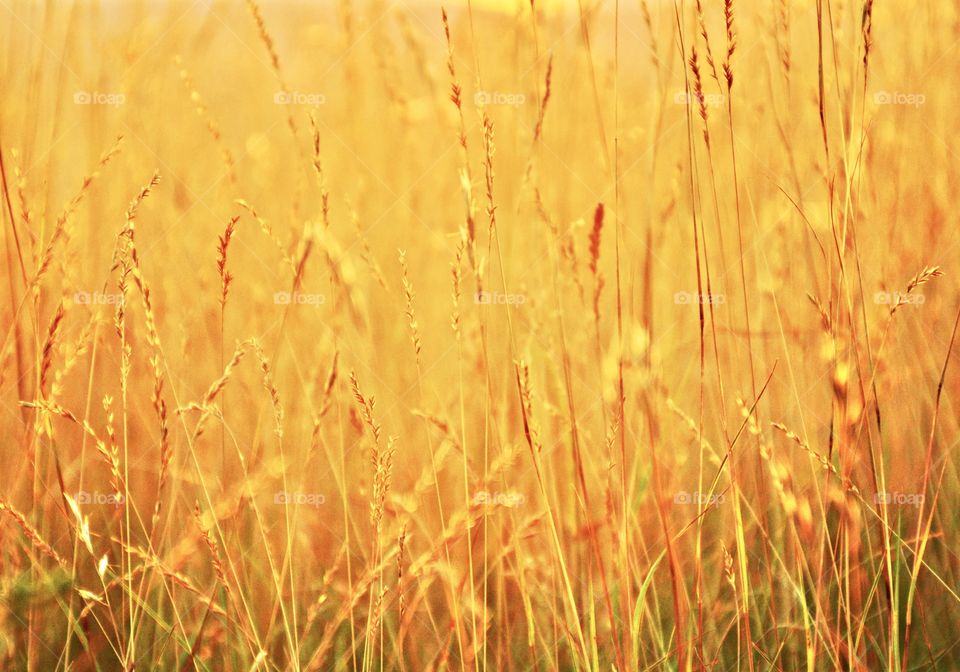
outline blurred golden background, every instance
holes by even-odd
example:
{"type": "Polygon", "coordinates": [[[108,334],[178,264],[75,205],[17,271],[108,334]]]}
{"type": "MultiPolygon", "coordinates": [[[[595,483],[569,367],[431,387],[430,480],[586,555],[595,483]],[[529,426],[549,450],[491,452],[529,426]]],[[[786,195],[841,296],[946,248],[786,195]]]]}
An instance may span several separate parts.
{"type": "Polygon", "coordinates": [[[762,7],[726,1],[387,2],[0,2],[4,95],[0,105],[4,246],[0,395],[7,476],[1,489],[2,667],[13,670],[555,670],[946,670],[959,668],[957,371],[950,359],[957,318],[957,122],[960,13],[955,5],[783,0],[762,7]]]}

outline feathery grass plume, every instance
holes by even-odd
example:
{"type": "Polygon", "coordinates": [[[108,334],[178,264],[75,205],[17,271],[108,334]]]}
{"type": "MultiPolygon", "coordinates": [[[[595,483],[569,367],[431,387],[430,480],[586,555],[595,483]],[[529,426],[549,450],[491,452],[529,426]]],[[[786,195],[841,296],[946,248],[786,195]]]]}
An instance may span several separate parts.
{"type": "Polygon", "coordinates": [[[162,362],[162,349],[156,323],[156,317],[150,288],[144,276],[136,243],[135,226],[136,215],[140,205],[159,183],[160,177],[158,172],[154,172],[150,180],[138,193],[129,206],[126,215],[126,227],[118,242],[118,252],[125,243],[131,264],[130,271],[141,298],[146,329],[146,341],[151,350],[149,362],[153,378],[153,386],[151,396],[151,403],[158,422],[159,440],[159,469],[157,485],[157,496],[151,521],[151,529],[155,531],[158,523],[161,507],[161,495],[167,480],[172,453],[170,446],[167,407],[163,394],[165,377],[162,362]]]}
{"type": "Polygon", "coordinates": [[[259,341],[254,340],[252,344],[258,359],[262,375],[262,384],[264,388],[269,394],[274,414],[274,432],[278,439],[283,439],[283,428],[284,410],[280,398],[279,391],[274,381],[269,361],[266,356],[259,341]]]}
{"type": "Polygon", "coordinates": [[[26,517],[4,498],[0,496],[0,513],[5,512],[10,516],[35,548],[48,557],[55,561],[58,565],[65,566],[65,562],[53,547],[43,539],[38,530],[27,521],[26,517]]]}
{"type": "Polygon", "coordinates": [[[385,448],[381,448],[381,427],[374,417],[375,398],[364,396],[360,389],[358,380],[355,372],[351,370],[350,377],[352,391],[363,420],[370,432],[373,443],[373,449],[371,453],[371,462],[374,467],[374,481],[373,496],[371,504],[371,522],[378,531],[382,518],[386,495],[389,485],[395,441],[393,437],[389,437],[385,448]]]}
{"type": "Polygon", "coordinates": [[[462,256],[465,245],[465,241],[461,240],[457,247],[454,260],[451,264],[452,287],[451,298],[452,302],[451,327],[458,343],[461,337],[461,318],[460,307],[462,276],[461,270],[462,256]]]}
{"type": "Polygon", "coordinates": [[[47,334],[41,350],[40,383],[39,397],[46,397],[48,378],[52,365],[53,353],[61,328],[65,313],[63,301],[60,301],[47,330],[47,334]]]}
{"type": "Polygon", "coordinates": [[[85,322],[84,326],[72,345],[64,347],[63,363],[54,370],[50,391],[46,398],[51,401],[58,399],[64,392],[67,379],[78,363],[86,354],[90,348],[94,326],[97,322],[96,316],[85,322]]]}
{"type": "MultiPolygon", "coordinates": [[[[126,328],[127,296],[130,275],[132,271],[132,261],[127,253],[122,253],[119,258],[115,267],[118,271],[117,287],[119,299],[117,300],[113,318],[113,324],[116,335],[121,344],[120,361],[121,385],[125,388],[128,377],[130,364],[130,346],[126,340],[126,328]]],[[[131,227],[120,234],[121,238],[129,239],[133,229],[131,227]]]]}
{"type": "MultiPolygon", "coordinates": [[[[138,545],[124,544],[122,546],[123,551],[140,560],[145,568],[155,568],[167,579],[196,597],[202,606],[210,609],[212,613],[222,617],[226,616],[225,612],[205,595],[203,591],[199,590],[187,576],[166,564],[154,553],[138,545]]],[[[130,577],[118,577],[124,581],[130,577]]]]}
{"type": "Polygon", "coordinates": [[[792,442],[807,453],[819,463],[821,467],[839,479],[842,483],[845,489],[856,494],[860,492],[859,488],[853,483],[851,479],[841,474],[827,456],[825,456],[813,449],[796,434],[781,423],[775,422],[771,422],[771,426],[783,433],[786,439],[792,442]]]}
{"type": "Polygon", "coordinates": [[[484,160],[483,164],[487,203],[487,212],[489,223],[489,234],[491,238],[496,228],[496,207],[494,197],[494,173],[493,158],[496,150],[494,142],[494,125],[487,113],[483,112],[482,116],[484,160]]]}
{"type": "Polygon", "coordinates": [[[226,593],[231,593],[230,587],[223,564],[218,543],[210,534],[203,522],[199,501],[195,499],[194,510],[194,519],[201,536],[211,555],[212,564],[218,581],[226,593]]]}
{"type": "Polygon", "coordinates": [[[332,393],[338,377],[339,350],[335,350],[325,381],[322,392],[322,398],[318,417],[323,417],[328,411],[332,404],[333,398],[332,393]]]}
{"type": "Polygon", "coordinates": [[[67,225],[94,181],[99,177],[100,173],[121,149],[122,135],[108,151],[101,156],[94,170],[83,178],[79,189],[58,217],[51,235],[46,244],[40,257],[37,270],[31,284],[36,292],[41,280],[48,270],[53,259],[53,253],[58,242],[66,236],[66,229],[67,225]]]}
{"type": "Polygon", "coordinates": [[[521,360],[514,363],[515,373],[518,387],[520,391],[522,416],[524,435],[531,451],[538,455],[542,452],[543,446],[540,440],[539,433],[533,419],[533,394],[530,379],[529,366],[521,360]]]}
{"type": "Polygon", "coordinates": [[[262,232],[271,240],[278,251],[283,261],[290,267],[291,271],[295,274],[297,270],[297,264],[295,259],[288,253],[286,248],[274,231],[272,227],[267,220],[263,219],[251,205],[245,199],[236,199],[235,203],[246,210],[260,226],[262,232]]]}
{"type": "Polygon", "coordinates": [[[594,211],[593,226],[589,236],[589,250],[590,256],[588,265],[592,274],[596,277],[598,270],[598,262],[600,254],[600,249],[601,237],[604,220],[604,207],[603,203],[598,203],[594,211]]]}
{"type": "Polygon", "coordinates": [[[820,299],[808,292],[807,297],[817,310],[819,315],[822,329],[827,334],[832,333],[832,321],[827,311],[823,305],[820,299]]]}
{"type": "MultiPolygon", "coordinates": [[[[220,281],[219,309],[219,334],[218,345],[220,370],[224,368],[225,364],[226,338],[226,307],[229,290],[233,280],[233,276],[227,269],[227,260],[229,248],[239,216],[233,216],[228,222],[222,235],[218,239],[216,267],[220,281]]],[[[221,461],[222,469],[226,464],[227,459],[226,436],[226,420],[224,416],[221,431],[221,461]]],[[[225,414],[226,404],[225,399],[222,407],[221,414],[225,414]]]]}
{"type": "Polygon", "coordinates": [[[318,182],[321,198],[321,202],[322,220],[325,228],[329,228],[329,193],[326,182],[326,178],[321,157],[321,142],[319,129],[315,112],[311,112],[309,116],[312,132],[312,163],[318,182]]]}
{"type": "MultiPolygon", "coordinates": [[[[39,385],[37,395],[38,399],[45,399],[48,395],[48,377],[52,367],[54,350],[65,314],[64,304],[61,300],[48,327],[46,336],[41,351],[41,356],[39,378],[39,385]]],[[[49,414],[37,411],[34,423],[34,432],[37,437],[48,436],[53,437],[53,430],[48,421],[49,414]]],[[[31,443],[28,453],[32,462],[35,458],[36,445],[31,443]]]]}
{"type": "Polygon", "coordinates": [[[414,294],[413,286],[408,277],[408,269],[405,256],[405,251],[401,249],[398,252],[399,263],[401,267],[401,276],[405,299],[405,312],[410,332],[410,336],[414,349],[414,353],[418,364],[420,363],[421,357],[422,342],[420,337],[418,324],[413,304],[414,294]]]}
{"type": "Polygon", "coordinates": [[[113,396],[105,395],[102,400],[102,406],[106,416],[105,423],[106,440],[97,442],[97,449],[106,462],[110,470],[111,478],[111,486],[115,495],[120,499],[123,495],[125,483],[121,469],[120,452],[114,425],[113,396]]]}
{"type": "Polygon", "coordinates": [[[733,74],[731,60],[736,48],[736,39],[733,24],[733,0],[724,0],[724,14],[727,44],[726,56],[723,65],[724,72],[728,90],[732,89],[733,79],[733,74]]]}
{"type": "MultiPolygon", "coordinates": [[[[381,586],[377,592],[374,604],[373,603],[370,631],[378,634],[381,630],[383,611],[383,605],[384,599],[389,590],[387,586],[381,586]]],[[[381,647],[381,651],[379,659],[379,665],[382,669],[383,663],[383,652],[381,647]]],[[[373,669],[372,664],[369,669],[373,669]]]]}
{"type": "Polygon", "coordinates": [[[216,264],[221,285],[220,302],[221,310],[225,309],[228,294],[230,286],[233,280],[233,275],[226,268],[228,251],[229,247],[239,216],[233,216],[228,222],[223,234],[218,237],[217,260],[216,264]]]}
{"type": "Polygon", "coordinates": [[[447,48],[447,66],[451,79],[451,89],[450,98],[457,110],[459,114],[461,122],[458,138],[459,143],[465,154],[467,149],[467,139],[462,107],[462,89],[456,75],[453,52],[453,48],[448,18],[445,8],[441,7],[441,15],[447,48]]]}
{"type": "Polygon", "coordinates": [[[224,368],[222,375],[211,384],[200,401],[191,402],[176,410],[179,415],[189,411],[199,411],[200,415],[192,435],[194,441],[202,434],[206,420],[217,412],[214,403],[216,398],[225,387],[232,376],[234,371],[246,354],[253,342],[249,340],[237,344],[234,353],[224,368]]]}
{"type": "Polygon", "coordinates": [[[736,589],[736,583],[734,569],[734,559],[724,543],[721,541],[721,548],[723,556],[723,574],[728,583],[735,592],[736,589]]]}
{"type": "Polygon", "coordinates": [[[479,279],[478,261],[476,257],[476,225],[474,215],[474,205],[472,197],[472,179],[465,118],[463,110],[462,89],[456,74],[453,45],[451,37],[449,22],[445,8],[441,7],[441,16],[447,48],[447,67],[451,80],[451,88],[450,99],[457,111],[459,125],[457,138],[461,150],[462,164],[460,175],[461,184],[466,201],[466,225],[462,233],[467,245],[468,256],[475,276],[479,279]]]}
{"type": "Polygon", "coordinates": [[[704,139],[708,149],[710,146],[710,139],[707,107],[703,90],[701,72],[698,60],[698,53],[696,47],[692,45],[691,50],[691,54],[688,62],[693,76],[694,96],[697,102],[699,113],[704,125],[703,134],[704,139]]]}
{"type": "Polygon", "coordinates": [[[390,490],[393,466],[393,460],[396,450],[396,438],[388,435],[386,445],[383,450],[376,450],[371,457],[371,462],[374,467],[374,477],[373,500],[371,504],[371,522],[379,535],[385,510],[387,496],[390,490]]]}
{"type": "Polygon", "coordinates": [[[778,7],[778,30],[777,37],[779,58],[785,74],[789,82],[791,67],[790,23],[790,5],[789,0],[779,0],[778,7]]]}
{"type": "Polygon", "coordinates": [[[98,445],[98,450],[107,456],[106,442],[102,441],[88,421],[80,419],[72,412],[63,407],[58,404],[48,400],[38,400],[36,401],[21,401],[20,404],[25,407],[39,410],[65,419],[76,425],[89,437],[98,445]]]}
{"type": "Polygon", "coordinates": [[[406,607],[404,596],[404,591],[402,590],[404,574],[403,570],[405,553],[405,546],[407,538],[407,527],[404,523],[398,538],[397,567],[398,606],[398,611],[400,622],[404,619],[406,607]]]}
{"type": "Polygon", "coordinates": [[[906,288],[904,294],[897,294],[896,300],[890,308],[890,315],[892,316],[898,308],[909,300],[908,297],[919,287],[936,278],[941,277],[943,273],[939,266],[935,266],[929,267],[925,266],[920,272],[911,279],[906,288]]]}
{"type": "MultiPolygon", "coordinates": [[[[159,184],[160,176],[158,171],[154,171],[149,181],[141,188],[130,202],[125,213],[125,224],[117,236],[111,270],[120,270],[120,277],[118,281],[121,291],[121,296],[118,305],[118,318],[123,317],[120,311],[124,306],[127,278],[132,275],[135,283],[142,289],[145,285],[135,240],[136,218],[140,207],[145,200],[159,184]]],[[[152,326],[153,313],[151,309],[148,313],[148,317],[152,326]]]]}
{"type": "MultiPolygon", "coordinates": [[[[295,293],[301,288],[307,267],[307,263],[316,242],[316,228],[313,223],[307,222],[304,226],[303,234],[298,243],[298,251],[294,268],[294,275],[292,287],[292,292],[295,293]]],[[[324,238],[329,241],[329,236],[324,238]]]]}
{"type": "Polygon", "coordinates": [[[551,96],[552,90],[551,85],[552,81],[553,63],[553,55],[551,54],[548,60],[545,78],[545,87],[543,95],[541,99],[536,123],[534,133],[534,144],[541,138],[546,110],[551,96]]]}
{"type": "Polygon", "coordinates": [[[593,309],[595,320],[599,325],[600,316],[599,305],[604,282],[603,274],[599,272],[598,261],[599,263],[601,237],[604,221],[604,207],[603,203],[598,203],[594,211],[593,224],[589,237],[589,253],[590,255],[588,265],[594,280],[593,309]]]}
{"type": "Polygon", "coordinates": [[[861,21],[861,31],[864,51],[863,55],[864,77],[864,82],[868,81],[869,65],[869,60],[872,44],[873,6],[875,0],[864,0],[861,21]]]}
{"type": "Polygon", "coordinates": [[[375,401],[373,397],[365,397],[360,390],[358,380],[355,371],[351,370],[350,376],[351,389],[363,420],[370,432],[375,445],[379,446],[381,430],[380,426],[376,421],[374,417],[373,412],[375,401]]]}
{"type": "Polygon", "coordinates": [[[379,590],[374,597],[372,581],[370,586],[371,598],[368,604],[368,618],[364,641],[365,660],[369,652],[372,637],[381,632],[381,620],[382,600],[386,590],[384,578],[385,562],[383,555],[382,522],[392,474],[393,457],[395,452],[395,438],[389,435],[385,447],[381,443],[381,428],[374,416],[375,401],[373,397],[365,397],[361,391],[355,371],[351,370],[350,376],[351,388],[365,425],[369,429],[373,442],[370,459],[373,469],[371,500],[369,504],[369,520],[373,529],[372,552],[379,582],[379,590]]]}
{"type": "MultiPolygon", "coordinates": [[[[119,355],[120,421],[124,468],[120,472],[119,447],[115,434],[109,396],[104,398],[104,409],[107,415],[107,433],[113,465],[115,471],[113,480],[117,501],[122,504],[122,521],[119,532],[120,545],[130,545],[132,538],[129,470],[130,466],[130,435],[129,431],[130,403],[129,388],[131,375],[133,350],[127,327],[127,296],[129,279],[139,266],[135,243],[135,219],[139,207],[159,178],[155,171],[151,180],[138,194],[127,210],[125,226],[118,235],[115,263],[113,269],[118,271],[117,285],[119,294],[114,320],[114,325],[118,340],[119,355]]],[[[132,578],[129,578],[126,587],[126,612],[130,618],[128,626],[132,637],[135,630],[139,605],[135,599],[132,578]]],[[[128,552],[121,556],[121,571],[131,575],[133,561],[128,552]]],[[[124,655],[123,662],[130,656],[129,652],[124,655]]]]}
{"type": "Polygon", "coordinates": [[[702,0],[696,0],[696,14],[701,37],[703,38],[706,59],[711,71],[710,73],[719,86],[720,83],[716,67],[711,48],[702,5],[702,0]]]}

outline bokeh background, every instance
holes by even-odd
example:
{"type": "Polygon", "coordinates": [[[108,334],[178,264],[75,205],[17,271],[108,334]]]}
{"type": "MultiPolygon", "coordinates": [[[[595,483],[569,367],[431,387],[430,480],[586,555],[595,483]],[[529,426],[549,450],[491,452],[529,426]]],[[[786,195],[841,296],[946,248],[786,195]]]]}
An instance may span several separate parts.
{"type": "Polygon", "coordinates": [[[0,0],[4,257],[0,390],[4,444],[1,654],[8,669],[620,669],[954,669],[958,662],[957,372],[950,359],[957,309],[957,90],[960,13],[950,2],[626,2],[214,2],[50,3],[0,0]]]}

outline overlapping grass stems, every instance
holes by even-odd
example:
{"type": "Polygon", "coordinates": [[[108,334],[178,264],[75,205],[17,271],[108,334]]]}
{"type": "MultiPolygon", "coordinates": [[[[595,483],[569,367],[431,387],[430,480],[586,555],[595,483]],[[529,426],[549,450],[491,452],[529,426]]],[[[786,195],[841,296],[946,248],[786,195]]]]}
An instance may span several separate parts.
{"type": "Polygon", "coordinates": [[[259,3],[49,7],[13,0],[0,12],[7,94],[0,105],[0,170],[6,268],[0,379],[7,476],[0,491],[0,668],[14,670],[959,670],[957,368],[951,360],[960,318],[954,277],[960,240],[950,218],[960,182],[952,144],[960,10],[952,5],[780,0],[768,10],[729,0],[409,3],[337,0],[328,6],[259,3]]]}

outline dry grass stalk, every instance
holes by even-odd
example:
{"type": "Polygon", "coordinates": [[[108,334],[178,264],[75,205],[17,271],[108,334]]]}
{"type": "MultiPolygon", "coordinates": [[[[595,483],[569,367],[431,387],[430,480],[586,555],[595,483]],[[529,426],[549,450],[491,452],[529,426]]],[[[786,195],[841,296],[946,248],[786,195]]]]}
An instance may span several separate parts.
{"type": "Polygon", "coordinates": [[[401,267],[401,277],[405,300],[405,314],[410,332],[410,336],[418,366],[421,360],[421,355],[422,343],[415,311],[413,306],[414,292],[412,284],[409,279],[408,269],[406,261],[406,254],[404,250],[399,250],[398,253],[399,262],[401,267]]]}
{"type": "Polygon", "coordinates": [[[220,303],[221,309],[225,308],[230,286],[233,280],[233,276],[230,272],[226,270],[228,249],[238,221],[240,216],[234,216],[229,221],[222,235],[218,237],[217,260],[216,264],[221,283],[220,303]]]}
{"type": "Polygon", "coordinates": [[[203,524],[202,516],[199,501],[195,501],[194,510],[194,514],[195,522],[203,540],[210,552],[213,565],[218,582],[229,595],[231,591],[224,568],[218,544],[203,524]]]}
{"type": "Polygon", "coordinates": [[[44,540],[36,528],[31,525],[23,514],[14,507],[4,498],[0,498],[0,513],[5,512],[10,516],[35,548],[48,557],[55,561],[58,565],[65,566],[65,562],[52,546],[44,540]]]}

